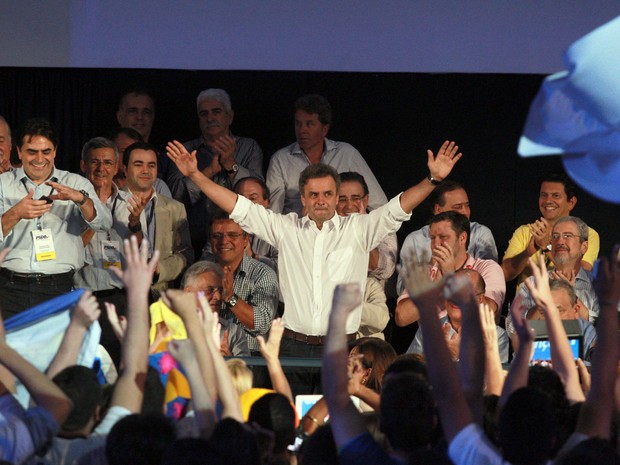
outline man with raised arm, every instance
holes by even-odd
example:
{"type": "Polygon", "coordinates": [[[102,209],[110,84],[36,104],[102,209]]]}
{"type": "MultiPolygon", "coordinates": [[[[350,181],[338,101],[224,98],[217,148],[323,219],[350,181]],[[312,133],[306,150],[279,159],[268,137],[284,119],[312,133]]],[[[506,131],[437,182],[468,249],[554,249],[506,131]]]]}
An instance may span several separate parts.
{"type": "MultiPolygon", "coordinates": [[[[168,146],[168,154],[181,172],[191,180],[216,204],[224,210],[245,230],[256,235],[279,249],[279,274],[281,291],[286,308],[284,319],[285,326],[282,356],[320,357],[327,328],[333,290],[339,282],[357,282],[363,290],[367,275],[369,252],[391,232],[397,231],[402,223],[410,218],[411,213],[434,189],[436,180],[443,180],[462,156],[454,142],[445,141],[436,156],[428,149],[429,176],[386,204],[368,214],[341,217],[335,212],[338,199],[339,177],[334,168],[321,164],[311,165],[300,174],[299,187],[307,215],[300,218],[295,214],[284,215],[276,214],[213,182],[198,169],[194,152],[190,155],[182,144],[174,140],[168,146]]],[[[347,333],[352,340],[359,327],[361,306],[352,313],[347,325],[347,333]]]]}

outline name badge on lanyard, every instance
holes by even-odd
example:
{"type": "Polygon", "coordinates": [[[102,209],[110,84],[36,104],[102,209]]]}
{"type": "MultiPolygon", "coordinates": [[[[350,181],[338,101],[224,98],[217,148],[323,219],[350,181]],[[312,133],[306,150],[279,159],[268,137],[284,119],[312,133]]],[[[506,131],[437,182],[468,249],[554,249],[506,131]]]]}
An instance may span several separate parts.
{"type": "Polygon", "coordinates": [[[101,244],[102,249],[103,263],[103,268],[106,269],[114,267],[121,269],[121,264],[120,241],[103,240],[101,244]]]}
{"type": "Polygon", "coordinates": [[[33,242],[36,261],[41,262],[56,259],[56,255],[52,233],[50,228],[46,228],[44,229],[38,229],[31,231],[33,238],[33,242]]]}

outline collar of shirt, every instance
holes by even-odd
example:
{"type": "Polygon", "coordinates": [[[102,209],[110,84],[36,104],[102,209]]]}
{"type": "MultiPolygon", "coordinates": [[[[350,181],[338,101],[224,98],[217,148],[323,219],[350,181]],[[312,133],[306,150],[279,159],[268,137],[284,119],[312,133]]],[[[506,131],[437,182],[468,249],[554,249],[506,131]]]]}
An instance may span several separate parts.
{"type": "MultiPolygon", "coordinates": [[[[34,183],[24,171],[23,167],[20,167],[13,171],[16,179],[20,182],[23,182],[24,179],[27,182],[34,183]]],[[[57,169],[58,168],[54,167],[50,177],[48,178],[42,183],[39,185],[44,185],[47,181],[51,181],[58,182],[58,176],[57,169]]]]}
{"type": "MultiPolygon", "coordinates": [[[[341,217],[334,211],[334,216],[328,220],[323,222],[323,227],[327,226],[331,230],[337,229],[340,227],[343,217],[341,217]]],[[[301,218],[301,222],[302,228],[306,228],[313,225],[318,228],[315,221],[311,219],[306,215],[301,218]]]]}
{"type": "MultiPolygon", "coordinates": [[[[151,197],[148,199],[147,204],[152,200],[155,199],[157,199],[157,193],[155,189],[153,187],[151,197]]],[[[125,193],[126,191],[129,195],[129,197],[135,195],[129,188],[125,188],[125,193]]],[[[154,203],[158,202],[155,200],[154,203]]]]}
{"type": "MultiPolygon", "coordinates": [[[[336,146],[334,141],[327,138],[325,138],[324,141],[324,147],[323,156],[327,153],[331,151],[336,149],[336,146]]],[[[296,142],[292,145],[291,154],[294,155],[304,155],[304,153],[297,142],[296,142]]]]}

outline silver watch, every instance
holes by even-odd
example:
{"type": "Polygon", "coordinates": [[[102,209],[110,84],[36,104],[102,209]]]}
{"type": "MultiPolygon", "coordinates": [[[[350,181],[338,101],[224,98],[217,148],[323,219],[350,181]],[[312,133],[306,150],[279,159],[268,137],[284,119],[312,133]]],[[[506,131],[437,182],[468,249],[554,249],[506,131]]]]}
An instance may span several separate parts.
{"type": "Polygon", "coordinates": [[[76,205],[81,207],[82,206],[86,203],[89,198],[89,196],[88,192],[84,190],[82,190],[78,191],[83,194],[83,197],[81,201],[74,201],[74,202],[76,205]]]}
{"type": "Polygon", "coordinates": [[[238,298],[234,293],[227,301],[225,301],[226,306],[230,308],[234,307],[237,304],[238,298]]]}

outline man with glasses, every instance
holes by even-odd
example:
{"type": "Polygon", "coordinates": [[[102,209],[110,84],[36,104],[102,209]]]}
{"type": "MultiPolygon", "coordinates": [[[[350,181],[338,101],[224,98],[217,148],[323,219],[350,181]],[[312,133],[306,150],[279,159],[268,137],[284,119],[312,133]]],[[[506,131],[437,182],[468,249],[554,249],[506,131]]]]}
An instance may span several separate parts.
{"type": "Polygon", "coordinates": [[[265,338],[276,314],[279,298],[278,278],[274,270],[267,265],[248,256],[245,252],[249,242],[249,235],[223,211],[217,210],[213,214],[210,230],[210,239],[215,262],[223,268],[222,286],[223,290],[222,298],[223,302],[222,309],[223,316],[227,318],[231,317],[234,322],[242,325],[245,331],[249,348],[252,355],[260,357],[260,349],[256,336],[261,335],[265,338]]]}
{"type": "MultiPolygon", "coordinates": [[[[218,264],[203,260],[195,263],[188,268],[183,276],[181,287],[184,292],[198,293],[202,292],[214,312],[220,310],[222,303],[223,287],[222,283],[223,275],[223,269],[218,264]]],[[[150,335],[151,347],[153,351],[167,350],[166,343],[172,339],[187,339],[187,332],[180,317],[165,305],[161,299],[150,305],[151,326],[150,335]]],[[[226,319],[220,313],[219,320],[221,325],[220,336],[220,351],[223,356],[232,356],[237,357],[250,356],[244,329],[239,325],[230,319],[226,319]]]]}
{"type": "MultiPolygon", "coordinates": [[[[539,195],[539,207],[542,217],[529,224],[520,226],[513,234],[510,240],[501,264],[507,282],[518,277],[518,284],[522,283],[531,273],[527,260],[531,257],[537,262],[540,255],[544,254],[547,258],[552,248],[551,239],[551,232],[558,219],[569,215],[577,203],[576,186],[565,173],[550,173],[544,177],[541,183],[539,195]]],[[[587,238],[589,244],[587,252],[583,258],[583,266],[590,271],[598,255],[600,242],[599,235],[595,230],[589,228],[587,238]]]]}
{"type": "MultiPolygon", "coordinates": [[[[571,216],[566,216],[557,220],[551,233],[551,249],[548,254],[551,261],[555,264],[555,268],[549,270],[550,279],[561,279],[566,281],[572,286],[577,297],[578,316],[587,321],[595,322],[599,312],[599,304],[593,288],[591,274],[582,264],[589,247],[588,237],[589,229],[586,223],[579,218],[571,216]]],[[[524,308],[528,309],[534,306],[534,302],[524,282],[518,290],[516,296],[522,296],[524,308]]]]}

